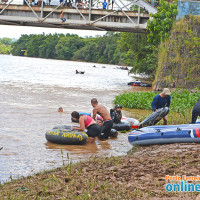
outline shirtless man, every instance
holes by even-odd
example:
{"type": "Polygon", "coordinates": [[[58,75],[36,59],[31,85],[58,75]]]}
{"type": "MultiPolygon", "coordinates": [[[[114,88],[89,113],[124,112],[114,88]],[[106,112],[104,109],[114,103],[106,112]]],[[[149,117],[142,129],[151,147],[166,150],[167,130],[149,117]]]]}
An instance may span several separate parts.
{"type": "Polygon", "coordinates": [[[104,122],[103,125],[100,136],[98,137],[101,139],[108,139],[109,135],[110,132],[113,125],[113,122],[108,111],[107,110],[104,106],[98,104],[98,102],[96,98],[93,98],[91,101],[91,105],[92,105],[94,109],[93,110],[93,119],[96,120],[96,115],[98,114],[102,117],[104,122]]]}
{"type": "Polygon", "coordinates": [[[63,24],[66,20],[66,18],[64,18],[64,15],[63,10],[60,15],[60,18],[63,24]]]}

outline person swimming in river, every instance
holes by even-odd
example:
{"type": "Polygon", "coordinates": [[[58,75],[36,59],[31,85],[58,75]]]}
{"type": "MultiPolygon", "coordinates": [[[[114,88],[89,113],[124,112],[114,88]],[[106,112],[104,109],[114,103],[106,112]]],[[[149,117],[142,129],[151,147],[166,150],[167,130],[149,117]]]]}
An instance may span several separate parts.
{"type": "Polygon", "coordinates": [[[63,112],[63,108],[61,107],[59,107],[58,112],[63,112]]]}
{"type": "Polygon", "coordinates": [[[73,111],[71,114],[71,115],[74,120],[78,120],[80,125],[80,127],[71,127],[71,130],[79,130],[84,131],[86,127],[87,131],[87,134],[89,138],[88,142],[93,143],[95,140],[100,134],[100,128],[98,124],[97,124],[95,120],[88,115],[80,115],[77,111],[73,111]]]}
{"type": "Polygon", "coordinates": [[[84,74],[86,72],[84,71],[80,71],[76,70],[76,74],[84,74]]]}

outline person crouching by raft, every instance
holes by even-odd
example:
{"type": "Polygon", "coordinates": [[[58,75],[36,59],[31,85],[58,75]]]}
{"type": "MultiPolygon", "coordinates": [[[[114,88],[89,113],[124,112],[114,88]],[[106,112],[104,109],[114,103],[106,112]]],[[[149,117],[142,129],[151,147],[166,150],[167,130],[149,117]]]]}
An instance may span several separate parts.
{"type": "MultiPolygon", "coordinates": [[[[171,94],[170,90],[168,88],[164,88],[162,93],[159,94],[155,96],[151,105],[154,112],[158,110],[159,108],[168,107],[169,107],[171,102],[171,98],[170,94],[171,94]]],[[[164,118],[163,116],[163,125],[167,125],[167,114],[164,118]]]]}
{"type": "Polygon", "coordinates": [[[113,122],[108,111],[107,110],[103,105],[99,105],[97,99],[95,98],[94,97],[91,101],[91,105],[92,105],[94,109],[93,110],[93,119],[96,120],[96,115],[98,114],[102,117],[104,122],[103,123],[102,129],[101,130],[101,134],[99,135],[99,139],[104,140],[108,139],[111,129],[113,125],[113,122]]]}
{"type": "Polygon", "coordinates": [[[73,111],[71,114],[72,118],[74,118],[74,119],[79,121],[80,127],[71,127],[71,130],[79,130],[84,131],[86,127],[87,129],[87,134],[89,138],[88,142],[93,143],[95,141],[96,137],[98,137],[100,134],[100,128],[98,124],[96,124],[96,121],[89,116],[87,115],[80,115],[77,111],[73,111]]]}
{"type": "Polygon", "coordinates": [[[121,113],[122,106],[118,104],[117,104],[114,109],[111,109],[110,112],[111,117],[113,121],[113,123],[117,123],[115,124],[120,123],[121,123],[122,115],[122,111],[121,113]]]}

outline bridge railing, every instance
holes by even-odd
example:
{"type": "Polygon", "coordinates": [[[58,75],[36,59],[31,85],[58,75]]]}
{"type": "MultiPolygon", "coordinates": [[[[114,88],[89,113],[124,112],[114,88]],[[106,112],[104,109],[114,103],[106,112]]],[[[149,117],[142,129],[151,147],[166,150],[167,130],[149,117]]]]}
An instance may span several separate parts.
{"type": "MultiPolygon", "coordinates": [[[[104,0],[59,0],[14,0],[0,0],[0,4],[11,5],[25,5],[29,4],[31,6],[41,6],[43,3],[43,7],[48,6],[57,6],[62,4],[61,8],[62,7],[71,8],[88,9],[91,7],[93,9],[99,9],[114,10],[118,10],[122,8],[125,10],[129,11],[132,10],[134,3],[136,3],[139,1],[137,0],[133,1],[125,0],[106,0],[106,4],[105,8],[103,4],[104,2],[104,0]]],[[[146,2],[148,2],[154,6],[158,4],[158,1],[154,0],[146,0],[146,2]]]]}

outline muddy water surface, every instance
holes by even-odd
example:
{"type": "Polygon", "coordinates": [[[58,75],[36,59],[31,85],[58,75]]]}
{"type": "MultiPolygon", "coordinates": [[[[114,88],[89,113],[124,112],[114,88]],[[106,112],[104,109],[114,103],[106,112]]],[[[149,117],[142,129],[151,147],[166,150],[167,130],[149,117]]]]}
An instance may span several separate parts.
{"type": "MultiPolygon", "coordinates": [[[[107,156],[112,155],[116,156],[125,154],[132,148],[127,139],[127,134],[120,134],[117,139],[110,139],[106,142],[96,141],[96,143],[79,146],[67,145],[60,145],[48,143],[45,138],[45,132],[57,125],[72,125],[71,120],[70,113],[75,110],[82,112],[92,112],[92,108],[90,102],[91,98],[96,97],[100,103],[104,105],[109,109],[113,107],[112,102],[115,96],[126,91],[133,91],[137,89],[127,85],[128,82],[135,81],[133,77],[128,76],[128,71],[124,70],[116,69],[116,66],[112,65],[95,64],[89,63],[41,59],[0,55],[0,148],[3,147],[0,151],[0,182],[10,181],[12,178],[16,178],[20,176],[26,176],[38,172],[42,170],[54,168],[62,165],[63,161],[68,162],[68,158],[74,162],[83,159],[85,159],[92,155],[103,155],[107,156]],[[85,75],[79,74],[74,74],[76,69],[80,71],[85,71],[85,75]],[[58,113],[57,110],[61,105],[64,109],[64,113],[58,113]],[[63,148],[63,156],[60,149],[63,148]]],[[[123,114],[128,117],[132,117],[136,118],[139,116],[148,113],[135,110],[124,109],[123,114]]],[[[144,90],[152,88],[141,88],[144,90]]]]}

